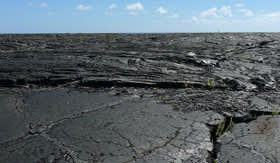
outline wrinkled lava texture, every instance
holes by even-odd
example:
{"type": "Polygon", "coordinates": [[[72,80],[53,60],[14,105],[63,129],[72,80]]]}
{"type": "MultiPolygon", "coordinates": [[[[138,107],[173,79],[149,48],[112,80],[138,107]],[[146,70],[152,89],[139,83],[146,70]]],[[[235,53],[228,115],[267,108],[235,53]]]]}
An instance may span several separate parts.
{"type": "Polygon", "coordinates": [[[280,162],[280,104],[280,33],[206,33],[204,34],[60,34],[0,35],[0,163],[6,163],[276,163],[280,162]]]}

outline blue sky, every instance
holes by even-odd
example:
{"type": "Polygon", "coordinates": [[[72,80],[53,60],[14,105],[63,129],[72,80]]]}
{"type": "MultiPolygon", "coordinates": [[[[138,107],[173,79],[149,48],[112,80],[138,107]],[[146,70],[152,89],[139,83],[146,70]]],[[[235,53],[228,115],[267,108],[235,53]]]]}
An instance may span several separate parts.
{"type": "Polygon", "coordinates": [[[269,0],[267,1],[253,0],[162,0],[0,0],[0,33],[125,33],[176,32],[280,32],[280,0],[269,0]]]}

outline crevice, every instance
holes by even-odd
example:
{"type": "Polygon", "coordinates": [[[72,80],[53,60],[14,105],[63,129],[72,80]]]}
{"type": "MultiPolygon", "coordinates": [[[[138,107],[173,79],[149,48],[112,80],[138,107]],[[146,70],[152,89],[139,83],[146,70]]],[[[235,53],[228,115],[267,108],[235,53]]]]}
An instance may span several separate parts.
{"type": "MultiPolygon", "coordinates": [[[[150,83],[146,82],[130,82],[114,80],[110,81],[99,81],[93,80],[95,81],[83,81],[79,83],[80,86],[95,87],[115,87],[127,87],[146,88],[185,88],[185,87],[184,83],[178,82],[155,82],[150,83]]],[[[200,88],[204,86],[203,85],[198,83],[191,84],[196,88],[200,88]]]]}
{"type": "MultiPolygon", "coordinates": [[[[125,80],[119,79],[114,79],[102,80],[93,78],[91,79],[79,77],[74,78],[70,78],[66,77],[58,78],[38,77],[38,78],[26,80],[27,79],[0,79],[0,88],[37,88],[43,87],[41,88],[50,87],[68,87],[81,88],[85,87],[92,88],[110,88],[114,87],[119,88],[147,88],[154,89],[152,88],[167,89],[193,89],[210,90],[208,91],[215,90],[219,90],[223,91],[225,90],[234,91],[238,91],[246,89],[235,80],[231,79],[224,79],[217,82],[212,78],[208,78],[208,82],[206,81],[159,81],[155,80],[149,81],[142,80],[136,81],[138,80],[123,79],[125,80]]],[[[258,91],[269,91],[265,87],[265,82],[264,80],[256,78],[251,79],[251,83],[256,85],[258,91]]],[[[255,89],[250,91],[256,91],[255,89]]]]}
{"type": "Polygon", "coordinates": [[[267,45],[271,43],[276,42],[276,40],[266,40],[268,41],[263,41],[259,42],[254,45],[247,48],[248,49],[265,48],[267,48],[266,44],[267,45]]]}
{"type": "Polygon", "coordinates": [[[83,163],[87,163],[87,161],[83,160],[78,157],[79,153],[66,146],[63,142],[59,141],[59,139],[55,138],[53,138],[47,134],[46,133],[43,133],[39,135],[44,138],[48,141],[55,145],[61,149],[63,154],[64,160],[70,163],[74,163],[76,162],[83,163]]]}
{"type": "Polygon", "coordinates": [[[7,141],[1,142],[0,143],[0,148],[6,148],[17,143],[17,142],[24,141],[24,140],[29,138],[33,136],[27,133],[26,133],[23,135],[18,137],[7,141]]]}
{"type": "Polygon", "coordinates": [[[1,142],[0,143],[0,148],[5,147],[5,148],[10,146],[17,142],[22,141],[30,137],[35,136],[39,136],[37,135],[43,136],[41,135],[46,135],[46,132],[51,129],[55,126],[60,124],[67,120],[72,120],[77,119],[82,117],[86,114],[99,111],[107,107],[110,108],[110,107],[118,105],[129,100],[134,99],[130,97],[108,104],[101,105],[98,107],[81,111],[80,113],[74,114],[69,115],[61,118],[55,121],[52,121],[46,124],[42,124],[38,121],[33,124],[30,123],[28,126],[28,131],[23,135],[13,139],[1,142]]]}
{"type": "Polygon", "coordinates": [[[137,158],[137,152],[135,148],[135,145],[129,140],[131,139],[129,139],[114,129],[111,130],[114,132],[119,136],[126,141],[128,141],[126,142],[130,145],[129,146],[134,154],[130,160],[127,161],[129,162],[134,160],[134,162],[137,158]]]}
{"type": "Polygon", "coordinates": [[[81,87],[98,88],[106,88],[117,87],[121,88],[124,87],[129,88],[127,87],[138,88],[151,88],[174,89],[187,89],[185,88],[191,89],[214,90],[227,90],[238,91],[241,89],[225,82],[224,83],[225,85],[221,84],[217,85],[211,85],[207,84],[207,80],[205,83],[195,82],[175,82],[177,81],[171,82],[160,82],[154,81],[150,82],[142,81],[133,81],[111,80],[84,80],[80,78],[70,79],[64,78],[66,79],[57,79],[41,78],[39,79],[30,80],[20,79],[16,80],[10,79],[0,80],[0,88],[12,88],[47,87],[57,87],[61,86],[81,88],[81,87]]]}
{"type": "Polygon", "coordinates": [[[209,157],[207,158],[207,162],[210,163],[216,163],[216,161],[218,157],[218,152],[219,154],[221,144],[219,144],[218,139],[223,133],[230,131],[231,128],[234,127],[235,124],[244,123],[248,123],[255,120],[260,116],[269,115],[274,116],[278,116],[280,112],[276,112],[262,111],[252,110],[246,115],[242,117],[233,117],[223,114],[224,118],[225,117],[224,121],[220,121],[219,123],[218,125],[208,125],[210,124],[206,125],[209,127],[210,131],[210,139],[213,145],[213,147],[212,151],[209,152],[209,157]],[[222,130],[221,129],[221,125],[219,125],[220,124],[223,124],[224,126],[222,130]],[[217,130],[219,130],[222,131],[218,134],[217,130]]]}
{"type": "Polygon", "coordinates": [[[14,88],[29,87],[33,86],[44,87],[54,87],[67,84],[70,84],[78,80],[79,82],[80,78],[56,78],[58,79],[51,78],[47,78],[41,77],[43,78],[38,78],[29,80],[23,79],[0,79],[0,88],[6,88],[4,87],[10,88],[14,88]]]}
{"type": "Polygon", "coordinates": [[[29,126],[29,134],[32,135],[39,134],[39,135],[46,132],[55,126],[60,124],[67,120],[72,120],[80,118],[84,116],[89,113],[96,112],[97,112],[105,108],[110,108],[114,106],[118,105],[122,103],[130,100],[134,98],[129,97],[112,103],[110,104],[106,104],[98,106],[100,107],[91,108],[93,109],[88,109],[84,110],[79,113],[73,114],[63,117],[62,118],[44,125],[40,124],[33,126],[35,127],[29,126]]]}
{"type": "Polygon", "coordinates": [[[212,125],[208,125],[208,127],[210,130],[210,139],[212,143],[213,147],[212,151],[209,151],[209,155],[207,159],[207,162],[210,163],[215,163],[215,161],[217,158],[218,151],[219,147],[219,145],[217,141],[218,137],[216,135],[217,130],[217,126],[212,125]]]}
{"type": "Polygon", "coordinates": [[[186,87],[186,83],[182,82],[129,82],[116,80],[108,81],[109,80],[99,81],[93,80],[91,81],[81,81],[77,86],[91,87],[94,88],[101,88],[120,87],[125,87],[144,88],[159,88],[172,89],[176,89],[191,88],[195,89],[195,88],[207,90],[223,90],[227,89],[227,87],[219,86],[219,85],[211,87],[205,84],[205,85],[201,83],[187,83],[188,87],[186,87]]]}
{"type": "Polygon", "coordinates": [[[143,157],[144,157],[151,154],[152,153],[161,148],[163,148],[167,146],[169,144],[175,139],[177,138],[180,133],[181,128],[178,128],[172,135],[168,137],[168,139],[164,144],[157,146],[154,147],[150,149],[146,150],[143,152],[142,151],[143,157]]]}
{"type": "Polygon", "coordinates": [[[151,154],[159,149],[166,147],[168,145],[175,139],[179,136],[181,129],[182,128],[177,128],[177,130],[169,136],[168,137],[167,141],[164,142],[164,144],[153,147],[142,152],[141,151],[142,156],[140,157],[133,157],[133,158],[128,160],[124,162],[121,163],[128,163],[134,161],[138,159],[143,159],[147,156],[151,154]]]}

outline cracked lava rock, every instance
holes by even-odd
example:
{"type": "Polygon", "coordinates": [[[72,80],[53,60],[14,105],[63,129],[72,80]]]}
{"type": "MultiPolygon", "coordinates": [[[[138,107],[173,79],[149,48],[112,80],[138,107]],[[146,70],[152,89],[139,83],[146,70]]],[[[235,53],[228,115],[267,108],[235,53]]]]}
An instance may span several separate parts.
{"type": "Polygon", "coordinates": [[[280,75],[280,34],[276,33],[216,33],[211,34],[48,34],[26,35],[0,35],[0,163],[7,163],[131,163],[256,163],[276,163],[280,161],[279,126],[280,120],[278,116],[280,101],[279,83],[280,75]]]}

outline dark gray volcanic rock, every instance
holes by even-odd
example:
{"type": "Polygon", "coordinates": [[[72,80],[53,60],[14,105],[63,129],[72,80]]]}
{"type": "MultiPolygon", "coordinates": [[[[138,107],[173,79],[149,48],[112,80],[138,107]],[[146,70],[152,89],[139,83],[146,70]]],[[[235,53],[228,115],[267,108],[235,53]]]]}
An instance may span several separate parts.
{"type": "Polygon", "coordinates": [[[279,120],[278,116],[280,101],[279,87],[280,72],[280,33],[226,33],[208,34],[49,34],[39,35],[0,35],[0,163],[56,162],[123,163],[129,162],[140,163],[180,163],[261,162],[276,163],[280,161],[279,152],[279,120]]]}
{"type": "Polygon", "coordinates": [[[77,81],[77,85],[89,86],[93,87],[119,85],[140,87],[144,86],[159,87],[183,87],[182,83],[188,82],[194,86],[199,88],[207,86],[208,78],[215,78],[217,88],[225,89],[268,90],[278,90],[279,68],[279,50],[280,52],[279,42],[280,34],[245,34],[141,34],[121,35],[117,34],[73,35],[68,34],[62,35],[1,35],[0,42],[0,67],[2,71],[0,75],[0,85],[4,87],[10,87],[29,84],[38,85],[53,85],[70,84],[77,81]]]}
{"type": "Polygon", "coordinates": [[[143,98],[137,95],[137,92],[125,95],[115,95],[111,90],[107,91],[95,91],[89,92],[73,90],[59,89],[52,89],[28,90],[6,94],[0,96],[2,106],[1,111],[1,123],[0,162],[16,162],[22,158],[22,162],[43,162],[51,158],[55,161],[62,160],[78,162],[85,162],[92,159],[98,162],[178,162],[190,160],[198,162],[206,162],[213,147],[211,140],[209,125],[216,125],[223,117],[216,113],[211,111],[205,112],[193,112],[186,114],[174,110],[170,105],[160,104],[153,98],[143,98]],[[71,160],[65,158],[68,153],[71,160]]]}
{"type": "Polygon", "coordinates": [[[279,131],[280,124],[279,117],[267,116],[262,116],[257,119],[247,124],[243,123],[234,126],[231,133],[228,133],[219,138],[219,142],[221,143],[220,153],[218,155],[218,162],[224,163],[231,162],[239,163],[248,162],[257,162],[264,163],[279,162],[280,158],[280,135],[279,131]]]}

